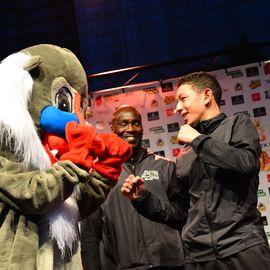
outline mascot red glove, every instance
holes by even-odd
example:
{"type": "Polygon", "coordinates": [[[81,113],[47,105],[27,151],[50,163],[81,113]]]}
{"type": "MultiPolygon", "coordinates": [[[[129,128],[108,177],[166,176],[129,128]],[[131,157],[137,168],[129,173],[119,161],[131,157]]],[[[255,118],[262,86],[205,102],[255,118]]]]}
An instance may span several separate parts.
{"type": "Polygon", "coordinates": [[[132,149],[130,145],[115,134],[100,134],[99,137],[102,141],[105,146],[105,150],[102,154],[98,154],[98,158],[97,162],[93,163],[93,168],[104,176],[116,181],[117,181],[122,169],[122,164],[128,159],[132,152],[132,149]]]}
{"type": "Polygon", "coordinates": [[[85,124],[79,124],[74,121],[67,123],[65,130],[66,132],[66,139],[69,151],[65,152],[60,156],[60,160],[69,160],[89,171],[92,168],[99,172],[105,177],[117,181],[122,169],[122,165],[128,158],[131,155],[132,149],[130,145],[115,134],[103,134],[97,135],[96,130],[91,125],[85,124]]]}
{"type": "Polygon", "coordinates": [[[92,168],[93,162],[97,157],[99,155],[103,153],[105,149],[105,146],[100,138],[97,136],[96,131],[91,125],[87,124],[79,124],[73,121],[68,123],[67,123],[65,131],[66,131],[66,139],[69,147],[69,151],[60,156],[60,160],[70,160],[74,163],[84,168],[88,171],[92,168]]]}

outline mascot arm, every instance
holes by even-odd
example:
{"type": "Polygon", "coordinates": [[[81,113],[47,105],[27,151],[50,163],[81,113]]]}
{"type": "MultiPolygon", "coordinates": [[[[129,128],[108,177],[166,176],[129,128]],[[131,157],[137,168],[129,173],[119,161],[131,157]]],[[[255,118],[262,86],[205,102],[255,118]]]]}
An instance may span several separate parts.
{"type": "Polygon", "coordinates": [[[69,151],[63,154],[60,158],[62,160],[70,160],[76,164],[88,170],[93,168],[105,177],[115,181],[112,185],[115,185],[122,170],[122,165],[128,158],[131,154],[132,150],[131,146],[125,141],[115,134],[101,134],[97,135],[96,130],[91,125],[83,124],[79,124],[74,121],[72,121],[66,124],[66,138],[69,147],[69,151]]]}
{"type": "Polygon", "coordinates": [[[90,175],[89,179],[87,183],[81,183],[79,184],[80,188],[80,199],[79,197],[77,201],[80,211],[80,218],[83,219],[94,212],[106,199],[111,189],[114,185],[114,181],[110,179],[104,177],[100,174],[97,172],[93,170],[90,174],[90,175]]]}
{"type": "Polygon", "coordinates": [[[99,134],[98,136],[105,146],[105,150],[101,154],[97,154],[98,158],[97,162],[93,163],[93,168],[104,176],[114,180],[115,184],[116,184],[122,170],[122,164],[131,156],[132,150],[130,144],[125,141],[114,133],[110,134],[99,134]]]}
{"type": "Polygon", "coordinates": [[[51,168],[41,171],[30,171],[21,163],[17,163],[0,156],[0,201],[3,201],[11,207],[22,213],[32,215],[40,215],[45,213],[53,208],[61,202],[68,198],[72,193],[75,185],[79,184],[81,182],[87,182],[89,178],[89,174],[84,170],[81,169],[70,161],[63,161],[55,163],[51,168]]]}

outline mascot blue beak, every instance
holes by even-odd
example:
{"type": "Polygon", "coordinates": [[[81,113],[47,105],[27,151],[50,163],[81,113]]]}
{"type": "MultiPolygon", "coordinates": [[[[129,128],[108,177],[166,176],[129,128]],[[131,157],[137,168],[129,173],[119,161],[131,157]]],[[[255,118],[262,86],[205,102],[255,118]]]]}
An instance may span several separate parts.
{"type": "Polygon", "coordinates": [[[51,133],[58,135],[62,137],[65,137],[65,128],[67,123],[71,121],[75,121],[75,122],[79,123],[79,120],[75,114],[68,112],[63,111],[53,106],[46,106],[42,111],[40,115],[40,125],[43,131],[51,133]]]}

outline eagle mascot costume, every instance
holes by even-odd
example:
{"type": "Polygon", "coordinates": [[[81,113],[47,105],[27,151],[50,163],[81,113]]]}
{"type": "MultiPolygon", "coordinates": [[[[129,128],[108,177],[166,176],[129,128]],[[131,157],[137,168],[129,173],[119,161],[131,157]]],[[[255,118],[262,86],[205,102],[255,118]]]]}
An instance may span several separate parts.
{"type": "Polygon", "coordinates": [[[115,184],[121,171],[122,165],[131,153],[130,145],[114,134],[97,134],[95,129],[85,121],[83,116],[88,103],[87,92],[88,91],[86,74],[81,64],[75,55],[67,49],[49,44],[41,44],[24,49],[5,58],[0,64],[0,223],[0,269],[25,269],[29,270],[40,269],[44,270],[57,269],[82,269],[80,257],[79,240],[79,222],[98,208],[105,200],[110,190],[115,184]]]}

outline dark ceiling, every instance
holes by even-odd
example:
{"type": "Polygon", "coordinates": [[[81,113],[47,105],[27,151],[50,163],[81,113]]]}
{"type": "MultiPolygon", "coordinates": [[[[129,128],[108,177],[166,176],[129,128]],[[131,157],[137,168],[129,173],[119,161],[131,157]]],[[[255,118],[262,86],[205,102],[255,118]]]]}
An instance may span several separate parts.
{"type": "Polygon", "coordinates": [[[71,49],[81,61],[89,78],[89,92],[134,83],[156,80],[162,80],[182,75],[195,70],[203,70],[208,71],[270,59],[270,0],[159,0],[54,0],[12,1],[2,0],[0,3],[1,59],[12,53],[28,46],[40,43],[51,43],[71,49]]]}

